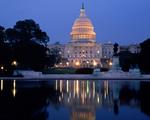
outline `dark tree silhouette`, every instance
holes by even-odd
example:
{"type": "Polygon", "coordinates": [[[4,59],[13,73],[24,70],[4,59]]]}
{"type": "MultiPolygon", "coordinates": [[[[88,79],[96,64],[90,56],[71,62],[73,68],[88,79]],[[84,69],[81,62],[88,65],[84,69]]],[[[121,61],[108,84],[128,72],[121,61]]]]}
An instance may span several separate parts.
{"type": "Polygon", "coordinates": [[[46,51],[47,51],[47,48],[42,45],[40,45],[35,42],[31,41],[32,42],[20,42],[15,45],[15,50],[14,48],[15,53],[15,57],[19,63],[22,70],[23,69],[29,69],[38,70],[42,70],[47,63],[48,60],[46,59],[48,59],[46,51]]]}
{"type": "Polygon", "coordinates": [[[12,28],[8,28],[6,31],[7,39],[11,47],[12,52],[13,56],[13,59],[17,60],[17,61],[19,64],[20,69],[26,69],[41,70],[48,64],[48,60],[49,58],[47,54],[47,49],[48,51],[47,44],[48,40],[49,42],[49,38],[46,33],[41,30],[39,25],[34,21],[30,19],[25,20],[16,22],[16,25],[12,28]]]}
{"type": "Polygon", "coordinates": [[[0,76],[9,75],[7,74],[12,73],[12,70],[10,66],[12,61],[11,60],[12,56],[11,47],[10,49],[9,44],[6,38],[5,28],[1,26],[0,27],[0,67],[3,69],[0,69],[0,76]]]}
{"type": "Polygon", "coordinates": [[[6,41],[5,28],[1,26],[0,27],[0,43],[1,45],[4,44],[5,40],[6,41]]]}
{"type": "Polygon", "coordinates": [[[150,74],[150,59],[149,55],[150,49],[150,39],[148,39],[146,40],[140,44],[141,48],[141,51],[139,57],[139,66],[142,73],[145,73],[150,74]]]}
{"type": "Polygon", "coordinates": [[[139,60],[139,54],[128,52],[130,51],[121,51],[119,54],[119,59],[120,67],[121,67],[123,71],[129,71],[130,68],[136,68],[138,64],[139,60]]]}
{"type": "Polygon", "coordinates": [[[0,76],[2,76],[3,75],[5,70],[7,71],[11,70],[11,75],[12,73],[12,69],[29,69],[36,70],[40,71],[46,68],[54,66],[55,63],[58,63],[61,58],[60,57],[57,50],[50,50],[54,52],[52,53],[54,54],[50,54],[50,51],[47,46],[48,41],[49,43],[49,38],[46,32],[42,31],[40,27],[34,20],[30,19],[25,19],[27,20],[21,20],[17,22],[16,23],[13,28],[9,28],[5,30],[5,28],[1,26],[0,27],[0,59],[0,67],[4,67],[5,69],[1,71],[0,69],[0,76]],[[12,66],[12,63],[15,59],[17,62],[17,66],[15,67],[12,66]]]}
{"type": "Polygon", "coordinates": [[[12,28],[8,28],[7,30],[6,28],[6,33],[7,39],[9,42],[12,47],[16,42],[19,42],[19,33],[16,29],[12,28]]]}
{"type": "Polygon", "coordinates": [[[119,58],[120,67],[121,67],[123,71],[129,71],[129,69],[131,66],[131,53],[128,51],[122,51],[121,53],[120,51],[119,58]]]}
{"type": "Polygon", "coordinates": [[[30,41],[34,41],[42,45],[46,46],[49,40],[49,38],[46,33],[47,32],[44,32],[41,30],[39,25],[34,21],[30,19],[25,20],[16,22],[16,26],[15,24],[14,28],[18,33],[19,31],[18,37],[19,35],[19,40],[22,41],[26,41],[24,42],[30,41]]]}
{"type": "Polygon", "coordinates": [[[60,49],[57,47],[50,49],[49,53],[50,51],[50,53],[49,57],[54,59],[50,59],[50,61],[49,61],[51,66],[54,66],[52,65],[60,63],[62,59],[60,53],[60,49]]]}

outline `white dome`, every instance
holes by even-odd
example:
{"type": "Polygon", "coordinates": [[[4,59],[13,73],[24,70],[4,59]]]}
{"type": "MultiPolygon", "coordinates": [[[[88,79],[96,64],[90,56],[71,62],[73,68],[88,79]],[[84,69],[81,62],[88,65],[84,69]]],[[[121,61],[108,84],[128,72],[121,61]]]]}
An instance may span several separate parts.
{"type": "Polygon", "coordinates": [[[80,15],[79,18],[76,19],[74,23],[72,28],[72,32],[70,33],[72,41],[73,40],[90,40],[95,41],[96,37],[96,33],[94,32],[94,28],[91,21],[90,20],[86,15],[85,13],[85,9],[83,7],[80,11],[80,15]]]}

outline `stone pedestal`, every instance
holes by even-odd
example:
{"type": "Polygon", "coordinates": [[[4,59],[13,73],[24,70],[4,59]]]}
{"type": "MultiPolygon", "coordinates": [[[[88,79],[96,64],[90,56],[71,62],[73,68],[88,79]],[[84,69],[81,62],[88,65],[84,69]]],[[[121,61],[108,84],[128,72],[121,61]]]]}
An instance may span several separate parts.
{"type": "Polygon", "coordinates": [[[117,56],[113,56],[112,62],[112,66],[111,70],[120,70],[119,61],[119,57],[117,56]]]}

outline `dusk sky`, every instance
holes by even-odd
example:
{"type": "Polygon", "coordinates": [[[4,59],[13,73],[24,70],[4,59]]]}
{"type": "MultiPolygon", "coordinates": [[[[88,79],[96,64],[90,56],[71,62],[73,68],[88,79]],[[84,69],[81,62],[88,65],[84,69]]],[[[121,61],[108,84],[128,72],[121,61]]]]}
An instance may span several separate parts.
{"type": "Polygon", "coordinates": [[[124,44],[139,43],[150,37],[150,0],[0,0],[0,25],[6,28],[13,27],[18,20],[30,19],[34,20],[41,26],[42,30],[46,31],[50,38],[50,44],[58,41],[61,43],[66,43],[70,41],[70,36],[71,28],[75,19],[79,16],[81,5],[84,1],[87,16],[90,18],[95,28],[95,32],[97,33],[97,42],[105,43],[109,41],[116,42],[120,44],[124,44]]]}

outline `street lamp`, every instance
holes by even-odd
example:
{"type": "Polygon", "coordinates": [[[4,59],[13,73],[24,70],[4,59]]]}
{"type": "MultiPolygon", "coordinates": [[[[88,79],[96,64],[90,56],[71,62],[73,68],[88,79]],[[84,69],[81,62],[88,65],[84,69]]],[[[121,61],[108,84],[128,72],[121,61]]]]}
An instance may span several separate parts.
{"type": "Polygon", "coordinates": [[[74,64],[77,66],[81,65],[80,64],[80,62],[78,61],[74,64]]]}
{"type": "Polygon", "coordinates": [[[14,60],[12,63],[12,66],[17,66],[17,61],[14,60]]]}
{"type": "Polygon", "coordinates": [[[93,66],[97,66],[97,62],[95,60],[93,63],[93,66]]]}
{"type": "Polygon", "coordinates": [[[0,69],[3,70],[4,70],[4,66],[1,66],[0,69]]]}
{"type": "Polygon", "coordinates": [[[69,66],[69,62],[66,62],[66,65],[69,66]]]}
{"type": "Polygon", "coordinates": [[[110,60],[109,65],[112,66],[112,62],[110,60]]]}

